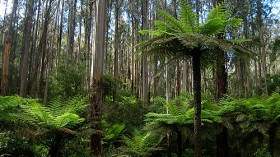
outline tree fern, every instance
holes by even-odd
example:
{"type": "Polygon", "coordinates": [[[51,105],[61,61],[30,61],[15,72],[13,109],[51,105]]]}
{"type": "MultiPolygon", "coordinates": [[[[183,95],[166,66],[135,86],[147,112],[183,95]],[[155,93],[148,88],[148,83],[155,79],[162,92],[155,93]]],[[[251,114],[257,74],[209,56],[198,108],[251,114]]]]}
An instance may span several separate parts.
{"type": "Polygon", "coordinates": [[[17,96],[8,96],[2,97],[1,95],[0,100],[0,122],[15,122],[17,120],[15,116],[16,113],[22,100],[22,98],[17,96]]]}
{"type": "Polygon", "coordinates": [[[125,144],[121,149],[123,153],[128,155],[135,156],[143,157],[147,156],[151,156],[152,152],[160,149],[157,146],[162,139],[164,137],[161,135],[156,135],[149,133],[143,133],[137,130],[135,130],[132,138],[126,137],[128,136],[123,136],[123,140],[125,144]]]}
{"type": "MultiPolygon", "coordinates": [[[[44,141],[50,141],[50,144],[48,145],[50,153],[56,153],[60,151],[59,149],[64,145],[63,141],[77,136],[77,134],[74,130],[77,126],[81,124],[85,119],[79,116],[78,114],[81,110],[85,110],[86,106],[85,99],[81,98],[74,98],[67,101],[54,100],[50,105],[44,106],[37,101],[39,100],[17,97],[0,97],[0,115],[1,127],[4,126],[6,130],[10,129],[19,135],[24,137],[26,139],[24,140],[35,139],[39,137],[44,138],[44,141]],[[15,121],[17,125],[10,125],[14,123],[15,121]],[[9,126],[8,128],[3,125],[9,126]]],[[[42,141],[38,141],[39,143],[42,141]]]]}
{"type": "Polygon", "coordinates": [[[63,128],[71,128],[76,125],[84,121],[85,119],[80,117],[77,113],[82,110],[84,110],[87,106],[83,99],[77,98],[73,98],[63,102],[64,101],[57,99],[53,100],[48,106],[44,106],[36,102],[32,102],[31,104],[26,104],[21,106],[26,116],[30,116],[29,117],[22,120],[27,120],[27,122],[31,122],[33,124],[38,126],[39,127],[43,127],[52,129],[63,128]]]}
{"type": "MultiPolygon", "coordinates": [[[[253,53],[239,45],[240,43],[250,41],[248,40],[222,40],[213,38],[215,35],[226,32],[227,30],[231,30],[242,25],[242,19],[231,17],[230,16],[231,13],[225,9],[225,5],[226,4],[222,3],[213,8],[208,15],[205,23],[199,23],[197,19],[196,15],[188,5],[182,0],[181,3],[180,18],[179,20],[175,18],[167,13],[160,11],[160,15],[166,20],[162,21],[155,21],[156,29],[154,30],[141,30],[140,33],[145,34],[149,33],[155,37],[138,45],[142,47],[148,48],[147,51],[156,56],[160,55],[173,56],[178,56],[178,53],[184,54],[184,56],[193,55],[187,51],[196,47],[203,49],[210,49],[214,47],[217,47],[222,50],[236,52],[247,56],[253,53]]],[[[213,55],[212,53],[207,55],[213,55]]]]}

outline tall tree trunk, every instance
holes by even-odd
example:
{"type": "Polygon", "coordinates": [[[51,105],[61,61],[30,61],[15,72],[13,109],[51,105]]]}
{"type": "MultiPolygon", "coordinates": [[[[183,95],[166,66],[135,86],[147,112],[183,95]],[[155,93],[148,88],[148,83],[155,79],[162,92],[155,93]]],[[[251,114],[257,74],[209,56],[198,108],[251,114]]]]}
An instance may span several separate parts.
{"type": "MultiPolygon", "coordinates": [[[[5,8],[4,11],[4,15],[2,15],[3,17],[3,19],[1,23],[2,23],[1,27],[4,28],[5,28],[6,20],[7,10],[8,4],[8,0],[6,0],[5,8]]],[[[0,34],[1,36],[5,36],[5,31],[3,28],[0,32],[2,33],[0,34]]],[[[2,44],[3,40],[3,38],[0,38],[0,44],[2,44]]]]}
{"type": "Polygon", "coordinates": [[[257,24],[259,35],[259,43],[260,41],[259,48],[259,54],[260,58],[259,61],[259,65],[260,69],[259,70],[261,75],[260,79],[261,77],[264,81],[262,88],[262,92],[266,93],[266,94],[268,93],[267,88],[266,75],[267,71],[266,66],[266,54],[265,50],[264,35],[263,21],[262,17],[263,13],[262,8],[263,10],[263,5],[261,0],[257,0],[257,24]]]}
{"type": "Polygon", "coordinates": [[[26,5],[27,5],[27,13],[24,26],[24,32],[23,41],[21,58],[20,69],[20,75],[21,79],[20,84],[20,96],[25,97],[26,97],[27,93],[27,86],[26,88],[27,83],[27,79],[28,67],[27,68],[28,63],[28,59],[30,48],[31,31],[32,27],[32,23],[33,9],[34,2],[33,0],[29,0],[26,5]]]}
{"type": "Polygon", "coordinates": [[[183,73],[182,88],[184,89],[181,89],[185,92],[189,92],[189,61],[185,60],[183,62],[183,73]]]}
{"type": "MultiPolygon", "coordinates": [[[[178,96],[180,95],[181,89],[181,74],[180,63],[180,59],[176,59],[176,73],[175,88],[175,92],[176,94],[174,95],[178,96]]],[[[173,10],[174,14],[174,17],[177,18],[177,1],[175,0],[173,0],[173,4],[174,6],[173,10]]]]}
{"type": "MultiPolygon", "coordinates": [[[[136,31],[135,24],[135,19],[133,14],[131,15],[132,19],[131,26],[132,24],[131,40],[131,56],[132,54],[131,61],[132,59],[131,64],[131,70],[132,68],[131,72],[132,76],[131,77],[131,93],[135,94],[135,79],[136,81],[135,76],[135,54],[134,56],[135,48],[135,29],[136,31]]],[[[133,5],[132,0],[130,0],[131,10],[135,9],[134,8],[134,3],[133,5]]]]}
{"type": "MultiPolygon", "coordinates": [[[[142,56],[142,98],[143,104],[147,104],[148,102],[148,90],[149,92],[148,85],[148,61],[147,56],[142,56]]],[[[148,9],[148,0],[142,0],[142,30],[147,30],[148,28],[148,15],[147,17],[148,9]]],[[[145,35],[142,40],[147,40],[147,36],[145,35]]]]}
{"type": "Polygon", "coordinates": [[[96,12],[95,33],[95,39],[96,39],[94,44],[95,46],[95,61],[94,68],[93,70],[95,74],[93,80],[93,91],[91,99],[91,107],[90,105],[91,110],[90,119],[92,122],[92,128],[97,131],[91,135],[90,139],[91,139],[90,143],[91,149],[92,154],[97,157],[100,157],[102,148],[101,142],[102,136],[99,130],[101,130],[102,112],[103,104],[104,100],[103,93],[103,88],[101,82],[101,76],[103,72],[104,62],[104,51],[105,35],[106,14],[107,10],[106,4],[107,4],[106,0],[96,0],[96,12]]]}
{"type": "Polygon", "coordinates": [[[33,70],[32,82],[31,87],[31,95],[35,97],[40,97],[40,95],[39,90],[41,89],[45,67],[45,59],[47,44],[48,28],[50,19],[51,7],[53,0],[50,0],[46,2],[46,9],[44,17],[44,23],[42,33],[38,47],[37,54],[36,52],[35,62],[33,70]]]}
{"type": "Polygon", "coordinates": [[[61,0],[62,2],[61,10],[60,15],[60,19],[59,30],[59,34],[57,40],[57,67],[58,67],[60,63],[61,49],[62,40],[63,26],[63,20],[64,10],[64,6],[65,0],[61,0]]]}
{"type": "MultiPolygon", "coordinates": [[[[123,2],[123,0],[119,1],[115,1],[115,30],[114,49],[114,76],[115,78],[120,79],[120,57],[120,40],[119,29],[119,25],[121,10],[121,6],[123,2]]],[[[115,97],[117,92],[118,87],[117,86],[114,88],[113,95],[113,101],[115,101],[115,97]]]]}
{"type": "MultiPolygon", "coordinates": [[[[218,50],[217,60],[216,67],[216,90],[217,88],[216,95],[216,99],[218,100],[222,98],[227,91],[227,75],[225,67],[226,59],[226,55],[224,51],[220,50],[218,50]]],[[[223,126],[223,130],[221,134],[216,136],[217,149],[217,153],[216,151],[218,157],[227,157],[228,155],[228,132],[227,128],[223,126]]],[[[220,3],[224,1],[222,0],[214,0],[213,2],[214,6],[218,5],[220,3]]],[[[216,37],[219,39],[223,38],[223,34],[221,34],[216,37]]]]}
{"type": "Polygon", "coordinates": [[[181,60],[177,59],[176,64],[176,96],[179,96],[180,95],[181,87],[181,72],[180,65],[180,61],[181,60]]]}
{"type": "MultiPolygon", "coordinates": [[[[166,89],[165,94],[166,98],[166,102],[169,103],[171,95],[170,97],[170,93],[171,91],[170,86],[169,71],[169,67],[167,63],[168,61],[166,57],[165,61],[165,65],[166,63],[165,68],[165,83],[166,89]]],[[[167,112],[168,114],[168,109],[167,112]]]]}
{"type": "Polygon", "coordinates": [[[202,148],[201,129],[201,50],[198,48],[193,50],[192,60],[193,74],[193,82],[194,100],[194,106],[195,114],[194,125],[194,129],[195,153],[195,157],[201,157],[202,155],[202,148]]]}
{"type": "Polygon", "coordinates": [[[153,78],[154,76],[153,83],[153,97],[156,97],[157,95],[157,88],[158,80],[157,82],[158,78],[157,76],[158,70],[158,60],[157,62],[156,58],[154,58],[154,74],[153,78]]]}
{"type": "MultiPolygon", "coordinates": [[[[216,86],[217,84],[216,98],[218,99],[222,98],[225,93],[226,93],[227,89],[227,74],[225,68],[225,55],[223,51],[219,50],[218,51],[217,61],[216,68],[216,76],[217,74],[216,79],[217,79],[216,86]]],[[[220,36],[219,38],[221,38],[220,36]]]]}
{"type": "Polygon", "coordinates": [[[84,59],[86,62],[86,81],[85,79],[86,85],[86,89],[89,89],[90,87],[90,83],[91,77],[89,73],[88,73],[90,70],[91,61],[90,63],[91,45],[92,47],[91,40],[92,29],[93,15],[93,10],[94,2],[91,0],[87,0],[86,4],[88,4],[88,9],[86,9],[85,29],[85,37],[84,48],[85,50],[84,55],[84,59]]]}
{"type": "Polygon", "coordinates": [[[115,4],[115,28],[114,32],[115,30],[114,49],[114,76],[115,78],[119,78],[120,73],[119,64],[119,49],[120,51],[119,46],[120,42],[119,37],[119,22],[120,18],[119,20],[120,8],[119,1],[116,1],[115,4]]]}
{"type": "Polygon", "coordinates": [[[6,96],[4,95],[8,95],[8,76],[9,74],[8,75],[9,70],[8,72],[9,66],[9,60],[11,45],[11,37],[10,39],[9,35],[5,35],[4,44],[3,54],[2,65],[2,71],[1,88],[1,95],[6,96]]]}
{"type": "MultiPolygon", "coordinates": [[[[16,87],[18,84],[15,77],[14,72],[17,71],[18,67],[15,66],[15,60],[17,55],[18,43],[18,37],[16,34],[17,31],[18,33],[18,28],[16,25],[18,21],[17,14],[18,4],[18,0],[13,0],[13,4],[12,11],[10,17],[9,26],[8,30],[12,40],[11,42],[11,46],[9,66],[9,74],[8,78],[9,82],[8,81],[9,85],[8,93],[11,94],[18,93],[14,87],[16,87]]],[[[0,43],[2,43],[1,41],[0,43]]],[[[3,23],[4,25],[4,22],[3,23]]]]}
{"type": "MultiPolygon", "coordinates": [[[[43,104],[46,105],[48,96],[48,90],[50,78],[51,69],[53,62],[53,50],[54,42],[52,42],[48,51],[49,51],[48,56],[47,62],[46,73],[46,80],[44,92],[43,104]]],[[[52,36],[52,40],[50,41],[54,41],[54,39],[56,32],[56,22],[53,27],[54,33],[52,36]]]]}
{"type": "Polygon", "coordinates": [[[74,38],[76,22],[76,10],[77,0],[70,0],[69,12],[68,27],[68,40],[67,45],[68,43],[67,47],[68,53],[70,58],[73,58],[74,56],[74,38]]]}

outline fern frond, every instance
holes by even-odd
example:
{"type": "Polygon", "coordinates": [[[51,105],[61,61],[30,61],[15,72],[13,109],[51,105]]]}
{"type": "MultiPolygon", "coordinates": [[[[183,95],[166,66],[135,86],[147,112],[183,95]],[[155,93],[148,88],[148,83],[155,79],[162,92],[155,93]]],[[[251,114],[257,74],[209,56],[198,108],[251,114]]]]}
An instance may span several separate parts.
{"type": "Polygon", "coordinates": [[[160,10],[159,12],[161,15],[165,20],[168,25],[170,25],[171,30],[172,28],[171,33],[188,33],[188,30],[185,30],[184,25],[178,20],[169,14],[165,12],[160,10]]]}
{"type": "Polygon", "coordinates": [[[124,146],[120,149],[122,150],[124,154],[135,156],[147,156],[151,155],[152,152],[160,149],[158,146],[158,145],[162,140],[164,136],[163,136],[159,134],[145,133],[141,133],[140,131],[136,130],[135,130],[132,138],[126,137],[128,136],[123,136],[123,140],[126,146],[124,146]]]}
{"type": "Polygon", "coordinates": [[[214,19],[227,19],[229,16],[229,12],[226,12],[226,8],[224,3],[221,3],[217,5],[213,8],[212,8],[207,17],[206,21],[210,21],[214,19]]]}
{"type": "Polygon", "coordinates": [[[182,0],[181,1],[181,8],[180,15],[184,30],[185,30],[184,33],[186,33],[191,34],[196,33],[196,25],[197,17],[195,13],[193,11],[186,3],[186,1],[182,0]]]}
{"type": "Polygon", "coordinates": [[[225,22],[226,28],[224,29],[228,30],[232,30],[232,29],[240,27],[242,24],[243,19],[237,18],[228,18],[225,22]]]}
{"type": "Polygon", "coordinates": [[[19,108],[20,103],[21,105],[22,99],[23,98],[16,96],[4,96],[6,97],[1,96],[0,99],[0,122],[15,122],[17,118],[16,117],[14,114],[16,113],[19,108]]]}
{"type": "Polygon", "coordinates": [[[120,124],[116,124],[114,125],[106,131],[106,134],[104,138],[103,137],[103,141],[109,142],[114,140],[121,135],[121,134],[124,130],[125,129],[125,125],[124,124],[118,125],[120,124]]]}
{"type": "Polygon", "coordinates": [[[214,37],[215,36],[219,34],[224,32],[225,30],[225,20],[221,18],[215,18],[207,21],[203,24],[199,26],[199,29],[200,33],[205,35],[214,37]]]}
{"type": "Polygon", "coordinates": [[[56,126],[54,127],[61,128],[72,128],[72,127],[77,125],[78,124],[79,124],[85,120],[84,118],[80,118],[78,115],[71,113],[68,112],[54,118],[53,119],[54,122],[52,123],[56,126]]]}

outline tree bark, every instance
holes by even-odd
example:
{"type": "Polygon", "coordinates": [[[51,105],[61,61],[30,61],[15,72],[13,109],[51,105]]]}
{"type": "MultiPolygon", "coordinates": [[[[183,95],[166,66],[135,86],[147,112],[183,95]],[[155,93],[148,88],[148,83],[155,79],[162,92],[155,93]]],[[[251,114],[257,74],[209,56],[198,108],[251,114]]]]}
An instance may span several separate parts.
{"type": "Polygon", "coordinates": [[[53,140],[53,141],[50,147],[49,153],[50,157],[59,157],[59,149],[61,148],[62,144],[62,140],[61,135],[57,134],[56,134],[54,139],[53,140]]]}
{"type": "Polygon", "coordinates": [[[35,59],[35,64],[34,64],[32,80],[31,87],[31,95],[35,97],[40,97],[40,95],[39,90],[41,89],[44,71],[45,69],[45,59],[47,44],[48,28],[50,19],[51,7],[53,0],[50,0],[46,2],[46,9],[44,17],[45,17],[44,22],[42,33],[38,47],[38,48],[35,59]]]}
{"type": "MultiPolygon", "coordinates": [[[[133,14],[131,15],[132,19],[131,26],[132,27],[131,38],[131,56],[132,54],[131,61],[132,59],[131,64],[131,76],[132,74],[131,79],[131,93],[135,94],[136,93],[135,88],[135,79],[136,81],[135,74],[135,58],[134,60],[135,56],[134,54],[135,50],[135,31],[136,33],[135,29],[136,31],[135,24],[135,19],[133,14]]],[[[131,10],[135,9],[134,8],[134,3],[133,5],[132,0],[130,0],[131,10]]]]}
{"type": "Polygon", "coordinates": [[[102,135],[100,131],[101,130],[102,112],[103,104],[104,100],[103,95],[103,90],[101,82],[101,76],[103,72],[104,62],[104,49],[105,37],[106,11],[107,7],[106,6],[107,3],[106,0],[96,0],[96,6],[97,8],[96,13],[95,40],[96,38],[94,45],[96,46],[94,47],[95,53],[95,60],[93,70],[95,74],[93,77],[93,93],[92,93],[90,109],[91,109],[90,116],[90,121],[92,121],[92,128],[97,132],[93,134],[92,134],[90,140],[91,152],[94,156],[99,157],[101,156],[102,145],[101,144],[102,135]]]}
{"type": "Polygon", "coordinates": [[[199,48],[193,50],[192,60],[193,74],[193,82],[194,100],[194,108],[195,114],[194,125],[194,129],[195,153],[195,157],[201,157],[202,155],[202,148],[201,129],[201,52],[199,48]]]}
{"type": "Polygon", "coordinates": [[[276,144],[275,143],[275,138],[278,124],[277,126],[277,123],[272,123],[268,131],[269,139],[269,147],[268,145],[270,153],[272,157],[274,157],[274,153],[275,145],[278,145],[276,144]]]}
{"type": "MultiPolygon", "coordinates": [[[[17,42],[18,37],[16,34],[16,33],[18,29],[19,28],[15,27],[16,22],[17,18],[18,0],[13,0],[13,4],[12,11],[10,15],[9,25],[8,29],[8,33],[11,39],[13,39],[13,41],[11,41],[11,46],[10,55],[9,60],[10,58],[9,64],[9,68],[8,81],[9,79],[8,86],[9,86],[8,90],[8,94],[13,93],[15,93],[13,89],[14,86],[12,85],[17,84],[13,76],[14,72],[18,67],[15,67],[16,52],[17,48],[17,42]]],[[[3,27],[4,25],[5,21],[4,23],[3,21],[3,27]]],[[[2,39],[1,41],[0,43],[2,43],[2,39]]],[[[7,3],[6,4],[7,6],[7,3]]]]}
{"type": "Polygon", "coordinates": [[[259,48],[259,57],[260,55],[259,64],[259,73],[261,77],[264,81],[262,88],[262,92],[266,93],[267,95],[268,91],[267,88],[266,75],[267,71],[266,66],[266,55],[265,48],[263,28],[263,23],[262,14],[263,5],[261,0],[257,0],[257,25],[259,33],[259,43],[260,41],[259,48]]]}
{"type": "Polygon", "coordinates": [[[183,155],[183,144],[182,137],[183,139],[182,134],[182,133],[179,129],[177,132],[177,148],[178,146],[177,151],[177,155],[178,157],[182,157],[183,155]]]}
{"type": "Polygon", "coordinates": [[[61,8],[60,17],[59,32],[59,34],[57,40],[57,67],[58,67],[60,63],[61,49],[62,41],[63,25],[63,20],[64,10],[64,6],[65,0],[62,0],[62,4],[61,8]]]}
{"type": "Polygon", "coordinates": [[[68,53],[71,59],[72,58],[74,57],[74,37],[76,22],[76,8],[77,0],[70,0],[69,12],[68,27],[68,40],[67,44],[68,49],[68,53]]]}
{"type": "Polygon", "coordinates": [[[119,78],[120,72],[119,61],[120,55],[119,57],[119,52],[120,48],[119,50],[120,45],[119,47],[120,42],[119,37],[119,21],[120,9],[122,1],[121,2],[117,1],[115,3],[115,28],[114,32],[115,34],[114,38],[115,36],[114,43],[115,41],[114,46],[114,76],[115,78],[119,78]]]}
{"type": "Polygon", "coordinates": [[[9,70],[8,71],[9,67],[9,60],[11,45],[11,40],[8,34],[6,34],[4,38],[5,38],[4,41],[3,57],[2,64],[2,71],[1,88],[1,95],[5,96],[8,95],[8,78],[9,72],[8,74],[9,70]]]}
{"type": "Polygon", "coordinates": [[[216,84],[217,86],[216,97],[217,99],[221,99],[226,92],[227,90],[227,74],[225,68],[225,55],[223,51],[222,50],[218,50],[217,62],[216,67],[216,73],[217,77],[216,75],[217,80],[216,84]]]}
{"type": "MultiPolygon", "coordinates": [[[[226,59],[226,55],[224,51],[220,50],[218,50],[217,53],[218,53],[217,57],[216,70],[216,90],[217,88],[216,95],[216,99],[218,100],[222,98],[227,91],[227,75],[225,67],[226,59]]],[[[216,152],[218,157],[227,157],[228,155],[228,135],[228,131],[226,127],[223,126],[222,125],[223,129],[221,134],[216,136],[217,149],[216,152]]],[[[214,0],[213,2],[214,6],[218,5],[220,3],[224,1],[222,0],[214,0]]],[[[217,37],[218,39],[222,39],[223,38],[223,34],[219,34],[217,37]]]]}
{"type": "MultiPolygon", "coordinates": [[[[52,63],[53,65],[53,49],[54,43],[51,43],[51,45],[48,51],[49,51],[48,56],[47,62],[46,73],[46,81],[45,85],[44,94],[43,104],[46,105],[48,96],[48,90],[50,78],[52,63]]],[[[55,28],[53,28],[54,30],[54,34],[52,36],[52,40],[50,41],[54,41],[54,39],[56,32],[56,22],[53,27],[55,28]]]]}
{"type": "Polygon", "coordinates": [[[31,31],[32,27],[32,23],[33,9],[34,2],[33,0],[29,0],[26,5],[27,5],[27,13],[24,26],[24,32],[22,48],[21,61],[19,69],[20,69],[20,75],[21,79],[20,84],[20,96],[22,97],[26,97],[27,93],[27,82],[28,64],[28,59],[30,48],[31,31]]]}
{"type": "MultiPolygon", "coordinates": [[[[148,85],[148,61],[147,56],[142,56],[142,97],[143,105],[147,104],[148,102],[148,90],[149,92],[148,85]]],[[[148,28],[148,15],[147,17],[148,9],[148,0],[142,0],[142,30],[147,30],[148,28]]],[[[147,36],[143,36],[143,37],[142,41],[147,40],[147,36]]]]}

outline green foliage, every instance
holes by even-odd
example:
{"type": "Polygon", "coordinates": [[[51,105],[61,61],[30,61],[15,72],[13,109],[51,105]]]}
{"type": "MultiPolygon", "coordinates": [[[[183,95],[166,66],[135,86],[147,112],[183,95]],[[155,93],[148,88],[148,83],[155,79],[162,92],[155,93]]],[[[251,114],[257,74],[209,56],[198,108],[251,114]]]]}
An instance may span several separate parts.
{"type": "Polygon", "coordinates": [[[15,116],[15,114],[19,108],[19,104],[20,104],[22,99],[20,97],[16,96],[8,96],[4,97],[0,97],[0,123],[1,121],[0,127],[3,122],[15,122],[17,120],[15,116]]]}
{"type": "Polygon", "coordinates": [[[126,136],[123,136],[123,138],[125,145],[121,149],[123,153],[128,155],[140,157],[151,156],[152,152],[159,150],[159,148],[157,148],[157,146],[160,142],[162,140],[163,136],[158,134],[144,133],[141,132],[137,130],[135,130],[133,136],[133,138],[130,138],[126,136]]]}
{"type": "Polygon", "coordinates": [[[111,127],[107,129],[106,130],[106,134],[103,138],[103,141],[108,142],[110,142],[116,140],[124,130],[125,129],[125,125],[121,124],[122,125],[118,124],[116,124],[111,127]]]}
{"type": "Polygon", "coordinates": [[[3,156],[26,157],[24,156],[33,157],[40,156],[44,153],[47,153],[46,147],[44,147],[41,145],[37,145],[35,141],[26,139],[26,138],[17,135],[13,132],[1,132],[0,137],[0,155],[3,156]]]}
{"type": "MultiPolygon", "coordinates": [[[[59,156],[89,156],[89,151],[87,146],[88,140],[87,135],[94,130],[86,130],[91,126],[87,125],[82,125],[84,120],[85,112],[87,105],[87,98],[80,97],[76,97],[66,100],[61,97],[52,100],[45,106],[42,105],[35,99],[22,98],[17,96],[10,96],[8,97],[0,97],[0,117],[1,125],[0,152],[16,156],[20,154],[29,154],[25,156],[42,156],[46,154],[57,139],[56,137],[61,137],[62,141],[59,151],[59,156]]],[[[153,100],[154,107],[152,108],[157,112],[150,112],[141,118],[146,111],[138,100],[125,91],[120,90],[121,95],[116,95],[117,101],[114,103],[108,99],[105,106],[105,111],[104,119],[109,122],[103,125],[105,136],[103,137],[104,155],[111,156],[119,156],[123,155],[138,156],[151,156],[155,154],[166,155],[166,133],[172,135],[170,141],[173,148],[172,152],[175,152],[178,132],[182,133],[183,148],[187,148],[184,155],[192,154],[193,140],[193,126],[194,116],[193,101],[190,95],[185,93],[172,100],[167,105],[163,98],[159,97],[153,100]],[[143,127],[143,119],[145,123],[143,131],[137,131],[132,135],[133,129],[143,127]],[[163,107],[157,110],[156,106],[163,107]]],[[[237,99],[227,96],[217,104],[212,97],[204,94],[202,102],[202,138],[205,146],[204,155],[210,156],[215,149],[214,145],[217,134],[221,133],[222,126],[228,127],[230,150],[234,152],[234,156],[270,156],[269,138],[273,138],[276,142],[280,140],[280,129],[279,125],[280,115],[280,93],[274,93],[268,97],[254,97],[247,99],[237,99]],[[274,130],[274,134],[269,133],[270,130],[274,130]]],[[[277,151],[278,147],[273,145],[274,155],[279,155],[277,151]]]]}
{"type": "Polygon", "coordinates": [[[21,106],[25,115],[26,115],[23,120],[25,120],[39,127],[51,129],[66,128],[72,128],[77,125],[84,121],[85,119],[76,114],[80,111],[84,110],[88,106],[83,98],[77,98],[79,97],[75,98],[72,98],[65,102],[61,99],[56,99],[51,102],[50,105],[44,106],[36,102],[30,102],[25,105],[21,106]]]}
{"type": "MultiPolygon", "coordinates": [[[[146,118],[145,121],[149,124],[156,125],[160,124],[173,125],[186,125],[193,124],[194,116],[194,109],[191,105],[192,101],[186,97],[180,96],[170,101],[172,102],[170,102],[167,106],[167,112],[169,112],[165,114],[151,113],[146,114],[146,118]]],[[[210,123],[217,122],[217,123],[221,122],[221,119],[217,107],[213,107],[213,105],[207,104],[207,101],[205,101],[201,104],[204,106],[202,112],[202,122],[206,123],[210,123]]]]}
{"type": "Polygon", "coordinates": [[[272,44],[272,53],[270,55],[270,61],[272,62],[276,61],[280,54],[279,52],[280,46],[280,37],[277,37],[273,43],[272,44]]]}
{"type": "Polygon", "coordinates": [[[139,45],[141,52],[144,47],[146,51],[142,55],[152,55],[159,59],[166,57],[172,58],[171,60],[178,58],[183,58],[191,56],[198,50],[202,52],[202,63],[211,60],[215,59],[211,56],[216,56],[217,49],[222,50],[228,52],[234,52],[241,55],[247,57],[253,53],[240,45],[240,43],[246,42],[249,40],[230,40],[215,38],[214,37],[221,34],[234,29],[241,26],[242,22],[242,19],[232,17],[231,13],[225,9],[225,5],[226,4],[222,3],[213,8],[208,15],[204,23],[200,23],[192,9],[187,5],[185,1],[181,0],[180,19],[176,19],[171,15],[162,11],[159,12],[164,19],[164,21],[155,21],[156,30],[141,30],[140,33],[143,34],[149,34],[153,36],[150,40],[144,41],[139,45]]]}
{"type": "Polygon", "coordinates": [[[268,152],[267,148],[261,148],[257,149],[257,150],[254,154],[254,156],[259,157],[271,157],[271,155],[269,151],[268,152]]]}
{"type": "Polygon", "coordinates": [[[123,85],[121,81],[122,80],[116,79],[113,75],[107,74],[103,74],[105,75],[102,75],[101,81],[104,94],[106,95],[104,96],[113,96],[115,90],[122,85],[123,85]]]}
{"type": "Polygon", "coordinates": [[[226,99],[221,102],[221,106],[222,108],[220,110],[221,114],[225,117],[224,119],[224,123],[227,127],[232,128],[233,126],[227,124],[233,124],[238,125],[238,128],[240,128],[242,132],[251,133],[255,131],[259,132],[259,133],[263,134],[267,131],[269,126],[268,119],[269,111],[268,104],[264,103],[266,102],[259,98],[253,98],[241,100],[239,100],[228,97],[227,99],[226,99]]]}
{"type": "MultiPolygon", "coordinates": [[[[6,141],[0,140],[0,144],[5,146],[0,149],[9,149],[9,145],[7,145],[15,139],[18,139],[23,142],[29,143],[28,147],[19,146],[18,150],[22,149],[24,150],[28,148],[28,152],[36,156],[40,156],[46,152],[46,147],[42,146],[44,145],[50,148],[56,146],[52,143],[56,143],[58,138],[62,140],[57,146],[63,148],[63,144],[67,143],[67,139],[70,139],[79,135],[73,130],[85,120],[78,115],[83,113],[88,105],[87,104],[84,98],[78,97],[72,98],[68,100],[58,99],[60,98],[54,99],[49,105],[45,106],[37,102],[39,101],[35,99],[24,98],[13,96],[15,97],[9,96],[11,97],[0,97],[0,112],[6,112],[4,116],[9,115],[0,119],[1,123],[1,136],[9,136],[11,141],[6,141]],[[10,129],[15,136],[11,136],[10,129]],[[17,125],[12,125],[15,123],[17,125]]],[[[14,154],[17,150],[13,150],[8,154],[14,154]]],[[[26,156],[32,156],[31,154],[26,156]]]]}
{"type": "Polygon", "coordinates": [[[148,111],[151,112],[160,113],[164,113],[166,110],[166,102],[165,98],[158,96],[154,98],[153,97],[148,107],[148,111]]]}
{"type": "Polygon", "coordinates": [[[50,81],[49,90],[49,98],[53,98],[59,96],[66,98],[72,97],[77,95],[81,95],[85,94],[85,90],[83,88],[82,84],[84,80],[86,77],[86,71],[85,65],[81,64],[77,64],[76,61],[69,60],[67,61],[62,61],[57,69],[54,70],[50,81]]]}
{"type": "Polygon", "coordinates": [[[128,91],[124,90],[119,90],[117,96],[116,94],[116,99],[114,103],[111,99],[106,99],[106,101],[104,107],[104,120],[112,124],[123,124],[126,126],[126,130],[127,132],[131,132],[136,128],[138,128],[143,125],[144,114],[147,110],[142,106],[140,101],[134,96],[130,95],[128,91]]]}
{"type": "Polygon", "coordinates": [[[265,79],[266,79],[267,85],[268,94],[272,94],[274,92],[280,92],[280,74],[276,74],[272,75],[267,75],[265,79]]]}

